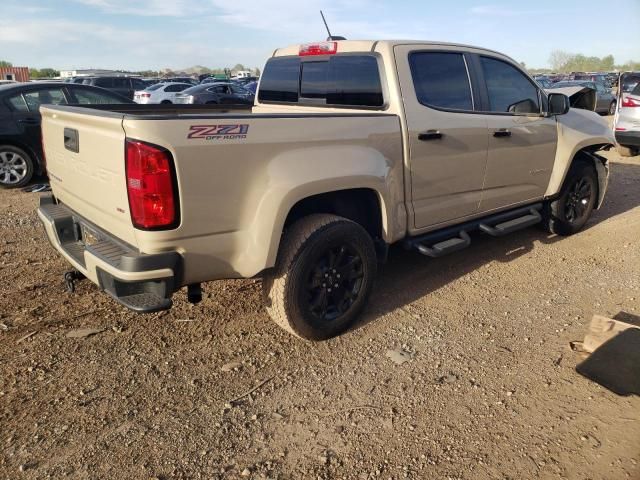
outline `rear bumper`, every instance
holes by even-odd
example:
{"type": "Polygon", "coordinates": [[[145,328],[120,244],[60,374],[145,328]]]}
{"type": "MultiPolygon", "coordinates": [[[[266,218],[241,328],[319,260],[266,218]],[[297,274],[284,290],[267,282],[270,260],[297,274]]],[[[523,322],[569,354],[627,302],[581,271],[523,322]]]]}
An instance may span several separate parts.
{"type": "Polygon", "coordinates": [[[59,253],[80,272],[120,303],[134,311],[149,312],[168,309],[172,306],[171,296],[180,287],[183,261],[181,255],[176,252],[170,252],[155,254],[144,254],[115,238],[78,215],[63,204],[58,203],[50,193],[41,196],[38,215],[43,224],[50,242],[59,253]]]}
{"type": "Polygon", "coordinates": [[[618,144],[623,146],[640,147],[640,131],[615,131],[615,137],[618,144]]]}

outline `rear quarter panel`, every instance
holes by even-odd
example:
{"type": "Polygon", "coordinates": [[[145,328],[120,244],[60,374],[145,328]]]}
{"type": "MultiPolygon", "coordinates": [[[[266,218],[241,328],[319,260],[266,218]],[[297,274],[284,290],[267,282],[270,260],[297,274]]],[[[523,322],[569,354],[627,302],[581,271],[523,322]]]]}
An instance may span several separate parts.
{"type": "Polygon", "coordinates": [[[274,265],[285,219],[295,203],[311,195],[350,188],[369,188],[376,191],[382,208],[385,241],[401,239],[406,227],[405,222],[402,171],[402,149],[399,119],[395,115],[344,116],[246,115],[248,116],[157,120],[125,119],[123,124],[127,136],[160,145],[170,150],[175,159],[181,203],[181,224],[176,230],[163,232],[136,231],[136,242],[141,251],[150,253],[172,249],[180,251],[185,259],[185,284],[218,278],[250,277],[274,265]],[[228,135],[207,135],[218,125],[239,125],[228,135]],[[239,130],[247,134],[234,135],[239,130]]]}

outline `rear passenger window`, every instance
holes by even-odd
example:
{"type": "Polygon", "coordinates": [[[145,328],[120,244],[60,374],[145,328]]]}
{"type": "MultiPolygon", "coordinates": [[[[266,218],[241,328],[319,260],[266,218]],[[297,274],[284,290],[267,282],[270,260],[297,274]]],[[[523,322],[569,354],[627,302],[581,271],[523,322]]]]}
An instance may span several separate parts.
{"type": "Polygon", "coordinates": [[[512,65],[497,59],[486,57],[480,57],[480,60],[489,98],[490,112],[515,113],[525,114],[530,113],[539,113],[538,90],[526,76],[512,65]]]}
{"type": "Polygon", "coordinates": [[[130,88],[131,83],[129,79],[127,78],[115,78],[112,80],[113,84],[113,88],[130,88]]]}
{"type": "Polygon", "coordinates": [[[414,86],[418,100],[421,104],[437,108],[469,111],[473,110],[473,103],[468,70],[463,55],[458,53],[438,52],[415,52],[410,54],[409,59],[414,86]]]}
{"type": "Polygon", "coordinates": [[[370,55],[338,55],[316,60],[302,61],[297,57],[280,57],[269,60],[265,67],[259,91],[259,100],[267,102],[272,101],[278,102],[303,103],[306,99],[327,105],[381,107],[384,103],[380,74],[377,59],[370,55]]]}
{"type": "Polygon", "coordinates": [[[67,104],[67,101],[62,90],[54,88],[28,92],[23,94],[25,100],[31,112],[38,112],[40,105],[45,105],[49,104],[58,105],[62,105],[67,104]]]}
{"type": "Polygon", "coordinates": [[[172,85],[168,85],[165,89],[164,91],[169,93],[174,92],[180,92],[189,87],[189,85],[183,84],[176,84],[172,85]]]}
{"type": "Polygon", "coordinates": [[[99,87],[106,88],[113,88],[114,84],[114,83],[112,78],[96,78],[95,81],[94,85],[99,87]]]}
{"type": "Polygon", "coordinates": [[[21,112],[28,112],[29,110],[25,101],[22,95],[18,94],[9,98],[8,101],[11,106],[13,110],[21,112]]]}

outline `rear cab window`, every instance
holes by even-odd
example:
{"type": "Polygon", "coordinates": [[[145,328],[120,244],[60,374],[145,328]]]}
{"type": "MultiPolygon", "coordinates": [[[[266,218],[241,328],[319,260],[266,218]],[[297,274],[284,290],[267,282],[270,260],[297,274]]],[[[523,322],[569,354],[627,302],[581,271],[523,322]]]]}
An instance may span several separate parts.
{"type": "Polygon", "coordinates": [[[302,105],[319,105],[379,109],[384,108],[385,103],[378,59],[374,54],[337,54],[337,55],[301,58],[297,57],[274,57],[267,62],[262,77],[258,97],[259,101],[265,103],[294,103],[302,105]]]}

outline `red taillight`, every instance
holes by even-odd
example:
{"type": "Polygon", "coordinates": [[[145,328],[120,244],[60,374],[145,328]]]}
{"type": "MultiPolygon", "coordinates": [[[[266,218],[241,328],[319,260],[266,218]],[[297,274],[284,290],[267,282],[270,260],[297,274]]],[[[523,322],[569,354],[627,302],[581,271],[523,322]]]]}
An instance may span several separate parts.
{"type": "Polygon", "coordinates": [[[622,107],[640,107],[640,101],[634,99],[628,96],[624,96],[622,100],[622,107]]]}
{"type": "Polygon", "coordinates": [[[333,54],[337,54],[337,48],[338,44],[334,41],[335,42],[325,42],[305,44],[300,46],[299,51],[299,56],[327,55],[333,54]]]}
{"type": "Polygon", "coordinates": [[[178,220],[178,209],[171,153],[159,147],[133,140],[126,140],[126,172],[127,190],[132,221],[134,226],[141,229],[157,229],[177,226],[178,220]]]}
{"type": "Polygon", "coordinates": [[[151,94],[144,92],[142,93],[141,93],[140,97],[141,95],[141,97],[150,98],[151,94]]]}

